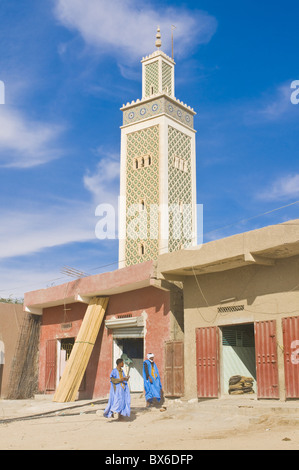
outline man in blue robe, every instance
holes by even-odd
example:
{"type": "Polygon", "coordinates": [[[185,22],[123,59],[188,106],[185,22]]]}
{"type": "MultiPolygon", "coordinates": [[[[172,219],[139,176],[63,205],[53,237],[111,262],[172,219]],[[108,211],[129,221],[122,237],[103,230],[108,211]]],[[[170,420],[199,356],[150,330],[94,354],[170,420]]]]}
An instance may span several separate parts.
{"type": "Polygon", "coordinates": [[[130,416],[130,408],[131,400],[129,388],[128,384],[129,376],[126,377],[123,372],[122,368],[124,364],[123,359],[117,359],[116,363],[117,367],[113,369],[110,375],[110,383],[111,381],[110,394],[108,404],[104,412],[104,416],[108,418],[114,417],[114,413],[118,413],[118,417],[121,418],[121,416],[130,416]]]}
{"type": "Polygon", "coordinates": [[[154,354],[149,353],[146,359],[143,364],[143,374],[145,394],[146,404],[147,407],[151,405],[155,399],[160,403],[162,392],[162,387],[159,372],[157,366],[154,361],[154,354]]]}

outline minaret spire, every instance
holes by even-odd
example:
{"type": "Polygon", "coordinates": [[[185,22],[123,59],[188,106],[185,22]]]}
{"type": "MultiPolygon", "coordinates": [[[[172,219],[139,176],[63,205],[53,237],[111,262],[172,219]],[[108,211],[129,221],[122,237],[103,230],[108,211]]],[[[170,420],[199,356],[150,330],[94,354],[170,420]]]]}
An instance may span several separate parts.
{"type": "Polygon", "coordinates": [[[158,49],[160,48],[162,43],[161,42],[161,37],[159,25],[157,29],[156,40],[155,44],[158,49]]]}
{"type": "Polygon", "coordinates": [[[194,110],[175,97],[174,60],[161,50],[161,35],[159,25],[156,30],[155,51],[142,59],[142,98],[122,106],[123,122],[121,129],[120,209],[119,216],[119,268],[157,259],[160,254],[179,250],[196,244],[197,224],[195,152],[194,110]]]}

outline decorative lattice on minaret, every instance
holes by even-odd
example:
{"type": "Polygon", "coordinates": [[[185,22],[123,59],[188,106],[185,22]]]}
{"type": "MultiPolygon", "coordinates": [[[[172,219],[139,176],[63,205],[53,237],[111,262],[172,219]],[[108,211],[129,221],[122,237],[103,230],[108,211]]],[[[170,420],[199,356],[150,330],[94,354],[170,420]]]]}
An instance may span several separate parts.
{"type": "Polygon", "coordinates": [[[193,125],[195,111],[175,97],[175,61],[162,51],[160,28],[158,28],[156,38],[156,51],[142,59],[142,98],[122,106],[123,122],[121,129],[121,169],[119,230],[121,235],[119,243],[119,266],[122,267],[157,258],[159,254],[179,250],[196,244],[196,170],[195,131],[193,125]]]}

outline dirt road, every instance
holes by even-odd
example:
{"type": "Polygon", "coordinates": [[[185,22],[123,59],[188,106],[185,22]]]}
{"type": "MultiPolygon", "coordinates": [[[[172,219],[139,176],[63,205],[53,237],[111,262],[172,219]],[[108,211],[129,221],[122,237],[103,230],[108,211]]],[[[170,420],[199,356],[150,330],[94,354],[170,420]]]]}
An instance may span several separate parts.
{"type": "Polygon", "coordinates": [[[97,450],[116,451],[168,450],[299,450],[299,420],[295,404],[278,413],[268,403],[265,407],[257,406],[251,401],[240,401],[233,407],[227,402],[207,403],[172,401],[165,403],[165,408],[144,409],[144,399],[136,397],[132,400],[131,417],[120,421],[116,418],[110,419],[103,418],[104,402],[87,403],[76,407],[62,407],[57,412],[52,404],[47,406],[37,405],[34,401],[21,405],[0,401],[0,409],[2,419],[0,423],[0,450],[97,450]]]}

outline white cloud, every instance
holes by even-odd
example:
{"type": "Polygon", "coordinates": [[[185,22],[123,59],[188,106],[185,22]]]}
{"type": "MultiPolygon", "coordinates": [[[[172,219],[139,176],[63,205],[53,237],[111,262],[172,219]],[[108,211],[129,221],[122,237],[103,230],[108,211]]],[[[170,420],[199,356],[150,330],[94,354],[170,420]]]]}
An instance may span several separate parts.
{"type": "Polygon", "coordinates": [[[79,241],[95,240],[95,229],[96,219],[94,215],[94,208],[92,205],[74,201],[50,206],[48,205],[46,210],[39,205],[26,211],[26,205],[18,211],[2,209],[0,214],[1,218],[0,233],[0,259],[35,253],[44,249],[79,241]]]}
{"type": "Polygon", "coordinates": [[[58,125],[32,121],[18,111],[13,110],[6,105],[2,105],[0,109],[0,166],[10,167],[27,168],[43,164],[58,157],[62,154],[61,150],[53,145],[57,140],[62,131],[62,127],[58,125]]]}
{"type": "MultiPolygon", "coordinates": [[[[119,185],[120,165],[118,156],[111,154],[107,154],[98,162],[95,172],[88,171],[84,177],[84,185],[91,193],[96,204],[110,204],[117,208],[117,200],[119,193],[119,185]]],[[[98,153],[102,153],[101,149],[98,149],[98,153]]]]}
{"type": "Polygon", "coordinates": [[[283,199],[288,200],[299,197],[299,174],[290,175],[284,176],[274,181],[272,185],[266,190],[259,194],[259,198],[265,200],[279,200],[283,199]]]}
{"type": "Polygon", "coordinates": [[[162,49],[170,54],[171,48],[170,42],[171,30],[171,25],[175,25],[175,55],[189,55],[193,48],[200,44],[209,42],[216,30],[217,24],[215,18],[204,12],[196,10],[189,10],[184,7],[158,8],[151,7],[147,1],[140,0],[56,0],[55,13],[57,18],[63,25],[72,30],[78,31],[88,45],[96,48],[98,52],[117,56],[122,63],[127,63],[131,60],[135,60],[153,52],[155,48],[155,35],[157,26],[160,26],[162,37],[162,49]]]}
{"type": "Polygon", "coordinates": [[[24,267],[14,268],[0,267],[0,276],[1,280],[0,297],[5,298],[24,298],[24,293],[33,290],[50,287],[53,285],[60,284],[69,280],[64,278],[58,271],[52,270],[39,269],[30,265],[24,267]]]}
{"type": "Polygon", "coordinates": [[[278,87],[275,94],[270,102],[265,105],[260,111],[260,114],[269,119],[276,119],[287,112],[287,111],[291,109],[290,98],[291,93],[290,92],[290,84],[283,84],[278,87]]]}
{"type": "Polygon", "coordinates": [[[295,110],[295,106],[293,106],[290,99],[291,95],[290,82],[278,85],[275,90],[267,91],[254,103],[249,103],[247,106],[247,110],[245,113],[245,119],[248,124],[263,122],[273,122],[286,117],[290,117],[295,110]]]}

